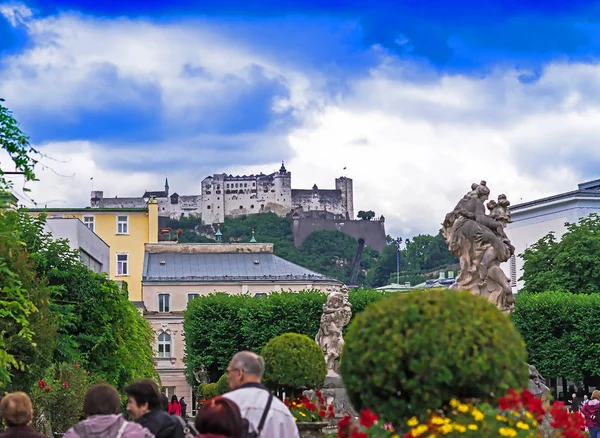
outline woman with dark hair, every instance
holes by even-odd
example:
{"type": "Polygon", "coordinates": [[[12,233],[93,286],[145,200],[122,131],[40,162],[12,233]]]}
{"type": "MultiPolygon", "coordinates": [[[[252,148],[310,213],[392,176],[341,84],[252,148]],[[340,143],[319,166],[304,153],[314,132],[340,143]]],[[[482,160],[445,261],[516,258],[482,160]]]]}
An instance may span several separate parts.
{"type": "Polygon", "coordinates": [[[120,399],[117,390],[112,386],[105,384],[99,384],[90,388],[86,394],[83,408],[86,419],[76,425],[65,433],[64,438],[153,438],[151,432],[138,424],[127,422],[121,414],[120,399]]]}
{"type": "Polygon", "coordinates": [[[170,404],[169,402],[168,413],[171,415],[176,415],[181,416],[181,406],[176,395],[173,395],[170,404]]]}
{"type": "Polygon", "coordinates": [[[195,423],[196,428],[199,434],[197,438],[242,438],[243,424],[241,414],[239,409],[235,402],[223,397],[218,396],[207,401],[202,407],[196,416],[195,423]]]}

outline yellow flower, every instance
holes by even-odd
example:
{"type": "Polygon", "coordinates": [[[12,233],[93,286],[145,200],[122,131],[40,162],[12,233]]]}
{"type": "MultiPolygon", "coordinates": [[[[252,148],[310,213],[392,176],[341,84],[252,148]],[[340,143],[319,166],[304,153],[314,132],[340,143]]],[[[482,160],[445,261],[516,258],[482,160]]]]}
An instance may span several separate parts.
{"type": "Polygon", "coordinates": [[[475,424],[469,424],[467,427],[469,430],[474,431],[478,430],[478,426],[475,424]]]}
{"type": "Polygon", "coordinates": [[[467,429],[464,425],[458,424],[454,424],[453,427],[454,430],[460,433],[464,433],[467,429]]]}
{"type": "Polygon", "coordinates": [[[458,405],[457,410],[461,413],[465,413],[469,411],[469,406],[464,404],[459,404],[459,407],[458,405]]]}
{"type": "Polygon", "coordinates": [[[495,417],[497,421],[503,422],[507,422],[509,420],[505,417],[500,415],[496,415],[496,417],[495,417]]]}
{"type": "Polygon", "coordinates": [[[504,427],[503,427],[499,429],[499,432],[501,436],[509,438],[513,438],[517,436],[517,431],[512,428],[504,427]]]}
{"type": "Polygon", "coordinates": [[[533,414],[530,413],[532,412],[527,411],[526,410],[525,415],[528,419],[532,419],[533,418],[533,414]]]}
{"type": "Polygon", "coordinates": [[[297,417],[294,417],[294,421],[297,421],[297,417]]]}
{"type": "Polygon", "coordinates": [[[471,413],[475,421],[482,421],[485,417],[485,415],[478,409],[473,409],[471,413]]]}
{"type": "Polygon", "coordinates": [[[412,429],[411,433],[413,437],[417,437],[423,434],[428,431],[428,426],[424,425],[420,425],[414,429],[412,429]]]}
{"type": "Polygon", "coordinates": [[[407,425],[410,427],[414,427],[418,425],[419,423],[417,418],[415,417],[413,417],[407,421],[407,425]]]}
{"type": "Polygon", "coordinates": [[[455,408],[457,408],[459,406],[459,402],[455,399],[452,399],[449,404],[450,404],[450,407],[455,408]]]}
{"type": "Polygon", "coordinates": [[[392,438],[400,438],[399,435],[395,434],[390,437],[392,438]]]}
{"type": "Polygon", "coordinates": [[[434,425],[441,425],[446,423],[445,419],[442,419],[444,418],[437,416],[435,416],[431,418],[430,423],[434,425]]]}
{"type": "Polygon", "coordinates": [[[299,412],[299,415],[303,415],[301,416],[306,417],[306,414],[302,413],[304,412],[299,412]]]}
{"type": "Polygon", "coordinates": [[[453,427],[449,424],[444,424],[446,425],[441,426],[438,430],[444,435],[451,433],[453,431],[453,427]]]}
{"type": "Polygon", "coordinates": [[[516,427],[523,430],[527,430],[529,429],[529,425],[521,421],[519,421],[516,423],[516,427]]]}

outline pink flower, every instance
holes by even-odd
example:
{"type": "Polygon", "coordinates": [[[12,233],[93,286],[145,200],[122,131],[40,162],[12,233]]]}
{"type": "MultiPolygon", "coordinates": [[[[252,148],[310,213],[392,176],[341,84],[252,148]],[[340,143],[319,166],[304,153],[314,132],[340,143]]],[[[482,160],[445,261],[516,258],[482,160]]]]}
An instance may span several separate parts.
{"type": "Polygon", "coordinates": [[[63,386],[66,390],[67,389],[69,385],[68,384],[66,381],[64,383],[63,381],[63,386]]]}

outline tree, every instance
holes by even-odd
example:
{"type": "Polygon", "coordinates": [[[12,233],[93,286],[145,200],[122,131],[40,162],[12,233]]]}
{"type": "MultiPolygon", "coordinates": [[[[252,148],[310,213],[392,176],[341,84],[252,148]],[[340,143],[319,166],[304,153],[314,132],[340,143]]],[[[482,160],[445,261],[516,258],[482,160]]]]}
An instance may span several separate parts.
{"type": "Polygon", "coordinates": [[[375,217],[375,212],[370,210],[368,211],[362,211],[362,210],[358,212],[357,217],[364,220],[370,220],[375,217]]]}
{"type": "Polygon", "coordinates": [[[600,217],[596,214],[592,214],[582,219],[576,224],[566,224],[567,230],[561,240],[557,240],[554,233],[549,233],[527,249],[520,255],[524,260],[522,281],[526,282],[522,292],[538,293],[551,290],[560,290],[578,294],[587,294],[600,292],[600,272],[597,267],[600,262],[600,217]]]}

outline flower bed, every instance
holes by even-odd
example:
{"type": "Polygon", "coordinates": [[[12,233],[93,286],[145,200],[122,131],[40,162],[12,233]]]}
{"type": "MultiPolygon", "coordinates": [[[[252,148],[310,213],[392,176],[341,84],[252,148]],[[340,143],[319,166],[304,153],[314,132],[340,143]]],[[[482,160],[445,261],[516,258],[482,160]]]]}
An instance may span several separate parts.
{"type": "Polygon", "coordinates": [[[519,438],[524,437],[583,438],[587,436],[583,430],[583,419],[579,415],[568,413],[563,403],[557,402],[550,407],[544,405],[542,401],[527,391],[519,393],[512,390],[505,396],[500,399],[497,406],[452,400],[447,408],[438,412],[431,412],[422,422],[415,417],[408,420],[402,431],[395,431],[392,426],[381,421],[378,416],[369,410],[362,410],[358,422],[347,415],[338,422],[338,437],[343,438],[370,438],[399,437],[402,433],[404,438],[429,437],[466,437],[488,438],[496,437],[519,438]],[[541,426],[547,422],[544,434],[541,426]]]}
{"type": "Polygon", "coordinates": [[[283,401],[294,417],[295,421],[299,423],[312,422],[321,422],[335,417],[334,407],[326,402],[322,395],[321,391],[315,391],[316,403],[306,396],[305,395],[297,397],[293,400],[287,398],[283,401]]]}

